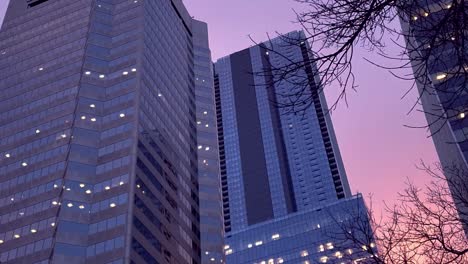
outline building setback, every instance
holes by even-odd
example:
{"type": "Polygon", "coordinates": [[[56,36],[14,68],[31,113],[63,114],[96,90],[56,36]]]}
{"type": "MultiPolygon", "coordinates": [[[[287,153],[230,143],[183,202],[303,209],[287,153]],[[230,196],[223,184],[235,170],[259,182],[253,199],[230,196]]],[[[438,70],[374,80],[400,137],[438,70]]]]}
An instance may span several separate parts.
{"type": "Polygon", "coordinates": [[[315,263],[320,262],[341,263],[346,253],[346,258],[359,259],[363,257],[362,249],[355,252],[353,247],[342,249],[346,243],[340,244],[329,236],[331,231],[339,229],[336,219],[346,219],[353,212],[366,217],[366,208],[361,196],[352,196],[339,151],[323,93],[319,92],[313,64],[306,63],[298,78],[307,78],[309,83],[308,89],[313,99],[312,105],[303,113],[296,115],[276,106],[282,99],[281,94],[292,89],[292,80],[274,84],[270,81],[271,69],[285,66],[291,61],[308,62],[308,45],[303,32],[297,31],[222,58],[215,63],[215,86],[218,116],[220,159],[226,240],[225,250],[227,263],[315,263]]]}
{"type": "Polygon", "coordinates": [[[12,0],[9,5],[0,36],[0,263],[89,263],[124,264],[135,263],[201,263],[197,170],[196,117],[194,71],[194,35],[191,18],[180,0],[12,0]]]}
{"type": "Polygon", "coordinates": [[[195,84],[197,127],[198,173],[200,208],[200,220],[202,263],[219,263],[224,262],[224,250],[223,221],[219,164],[218,135],[216,118],[215,98],[213,76],[213,69],[208,40],[208,27],[205,23],[194,20],[193,25],[194,38],[195,76],[195,84]]]}

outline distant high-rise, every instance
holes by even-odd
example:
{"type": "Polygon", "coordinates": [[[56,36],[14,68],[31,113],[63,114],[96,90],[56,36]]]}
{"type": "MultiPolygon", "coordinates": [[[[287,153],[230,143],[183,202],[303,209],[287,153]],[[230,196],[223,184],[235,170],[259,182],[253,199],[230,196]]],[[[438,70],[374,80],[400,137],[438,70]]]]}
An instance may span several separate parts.
{"type": "Polygon", "coordinates": [[[202,263],[219,263],[224,260],[224,251],[223,220],[219,163],[218,136],[216,118],[215,98],[213,76],[213,69],[208,40],[208,28],[206,24],[198,21],[194,21],[193,26],[194,37],[195,77],[195,84],[197,128],[198,173],[200,208],[200,220],[202,263]]]}
{"type": "Polygon", "coordinates": [[[312,105],[303,113],[296,115],[276,106],[283,99],[279,95],[291,88],[293,80],[275,83],[269,80],[271,68],[279,68],[293,61],[309,62],[308,48],[303,31],[291,33],[220,59],[215,64],[215,85],[218,115],[220,157],[226,240],[225,251],[228,263],[313,263],[322,262],[341,263],[345,254],[349,258],[357,259],[363,257],[362,250],[354,252],[352,245],[345,253],[338,244],[329,234],[339,229],[337,219],[346,219],[353,212],[366,216],[366,209],[361,196],[352,196],[334,133],[324,96],[318,89],[314,66],[306,62],[303,70],[297,78],[309,78],[309,90],[313,99],[312,105]]]}
{"type": "Polygon", "coordinates": [[[0,263],[65,263],[134,264],[142,263],[201,263],[197,173],[197,132],[195,99],[194,32],[191,18],[180,0],[11,0],[0,35],[0,263]]]}

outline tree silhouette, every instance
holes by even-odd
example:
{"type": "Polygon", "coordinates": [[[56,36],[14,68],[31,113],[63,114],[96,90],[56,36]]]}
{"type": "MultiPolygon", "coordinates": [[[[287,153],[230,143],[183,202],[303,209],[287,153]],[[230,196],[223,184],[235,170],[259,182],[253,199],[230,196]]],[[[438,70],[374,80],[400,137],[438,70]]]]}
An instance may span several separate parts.
{"type": "MultiPolygon", "coordinates": [[[[297,13],[297,21],[302,27],[305,35],[298,37],[287,35],[280,35],[286,45],[298,47],[303,51],[304,59],[291,59],[277,43],[266,42],[270,55],[281,58],[284,62],[277,67],[273,62],[269,68],[253,74],[267,76],[265,86],[272,88],[272,84],[289,83],[289,91],[278,93],[277,105],[290,112],[301,113],[313,105],[314,93],[320,93],[331,84],[338,84],[342,92],[329,109],[334,109],[341,100],[345,100],[349,90],[356,89],[357,85],[353,69],[353,58],[356,47],[363,47],[387,59],[392,66],[378,65],[372,60],[368,61],[391,72],[396,77],[411,81],[410,90],[418,86],[419,98],[414,104],[415,108],[425,96],[438,96],[440,100],[424,110],[431,117],[429,125],[443,126],[449,120],[462,117],[467,109],[468,78],[468,5],[467,1],[453,0],[442,1],[430,0],[417,0],[413,1],[397,0],[294,0],[304,5],[306,11],[297,13]],[[316,67],[313,72],[314,78],[320,85],[312,87],[310,76],[305,75],[304,70],[312,64],[316,67]],[[385,36],[391,36],[392,40],[390,44],[397,47],[400,53],[392,55],[387,54],[389,44],[384,42],[385,36]],[[412,68],[414,74],[408,75],[401,70],[412,68]],[[399,21],[403,27],[395,26],[399,21]],[[403,38],[406,44],[399,44],[403,38]]],[[[432,129],[435,134],[439,129],[432,129]]]]}
{"type": "MultiPolygon", "coordinates": [[[[342,241],[337,243],[336,249],[344,251],[348,248],[359,248],[366,253],[363,263],[391,264],[413,264],[424,263],[439,264],[452,263],[463,264],[468,263],[468,240],[466,234],[468,223],[468,211],[462,211],[458,208],[468,208],[468,186],[464,185],[466,176],[455,169],[448,181],[442,174],[441,166],[437,165],[434,169],[423,164],[422,167],[433,180],[422,189],[409,180],[403,192],[399,193],[397,202],[392,206],[386,206],[386,216],[379,218],[375,217],[371,207],[367,215],[353,213],[361,210],[352,210],[346,221],[335,219],[341,228],[329,234],[334,241],[342,241]],[[457,185],[456,190],[448,186],[457,185]]],[[[352,263],[353,256],[349,255],[349,263],[352,263]]],[[[347,260],[345,255],[343,260],[347,260]]]]}

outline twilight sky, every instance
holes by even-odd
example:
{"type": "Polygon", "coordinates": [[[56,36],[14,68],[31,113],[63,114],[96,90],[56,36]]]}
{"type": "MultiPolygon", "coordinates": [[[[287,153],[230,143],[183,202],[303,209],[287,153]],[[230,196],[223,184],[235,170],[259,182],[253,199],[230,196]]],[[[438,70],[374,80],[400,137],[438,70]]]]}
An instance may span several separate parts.
{"type": "MultiPolygon", "coordinates": [[[[396,79],[387,72],[365,62],[362,57],[371,58],[374,62],[383,60],[362,49],[357,49],[355,63],[355,72],[359,86],[357,93],[351,92],[348,97],[349,107],[342,102],[332,116],[342,155],[353,192],[361,192],[365,195],[373,194],[375,209],[381,210],[384,201],[390,203],[396,198],[396,193],[404,188],[404,181],[409,178],[421,185],[427,182],[427,177],[415,167],[422,160],[430,164],[438,160],[432,142],[424,129],[415,129],[405,128],[404,124],[415,125],[424,125],[426,121],[421,113],[414,112],[408,116],[407,113],[415,101],[416,90],[404,99],[400,99],[412,83],[396,79]]],[[[273,34],[277,31],[285,33],[299,28],[293,23],[294,15],[292,8],[303,10],[304,6],[289,0],[183,0],[192,16],[209,24],[210,34],[210,43],[214,59],[218,58],[248,47],[253,44],[248,37],[249,33],[258,41],[266,39],[266,32],[273,34]]],[[[337,87],[327,87],[326,94],[330,102],[335,99],[338,91],[337,87]]],[[[0,24],[2,19],[9,0],[0,0],[0,24]]]]}

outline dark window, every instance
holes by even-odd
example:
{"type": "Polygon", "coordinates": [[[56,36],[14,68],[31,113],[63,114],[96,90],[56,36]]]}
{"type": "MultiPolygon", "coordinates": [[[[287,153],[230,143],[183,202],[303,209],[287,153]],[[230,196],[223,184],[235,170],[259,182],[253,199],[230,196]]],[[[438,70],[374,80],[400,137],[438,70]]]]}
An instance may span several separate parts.
{"type": "Polygon", "coordinates": [[[32,0],[28,0],[28,8],[34,7],[43,3],[47,2],[49,0],[38,0],[36,1],[32,0]]]}

